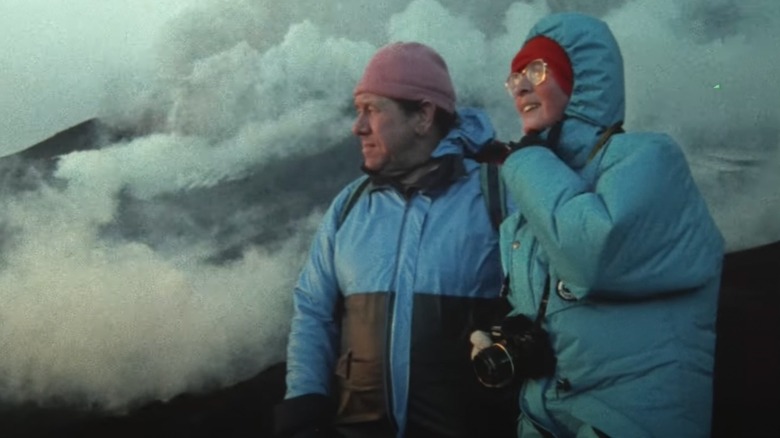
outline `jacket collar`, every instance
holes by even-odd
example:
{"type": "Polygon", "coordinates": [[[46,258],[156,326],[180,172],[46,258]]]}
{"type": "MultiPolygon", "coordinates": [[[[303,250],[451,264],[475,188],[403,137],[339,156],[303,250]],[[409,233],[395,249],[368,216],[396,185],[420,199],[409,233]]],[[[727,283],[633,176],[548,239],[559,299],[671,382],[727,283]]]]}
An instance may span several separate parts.
{"type": "Polygon", "coordinates": [[[460,156],[452,154],[434,158],[402,173],[391,175],[386,175],[379,172],[371,171],[362,167],[363,172],[367,174],[375,187],[389,186],[397,190],[408,199],[417,191],[429,194],[435,194],[440,192],[465,173],[465,169],[460,156]]]}

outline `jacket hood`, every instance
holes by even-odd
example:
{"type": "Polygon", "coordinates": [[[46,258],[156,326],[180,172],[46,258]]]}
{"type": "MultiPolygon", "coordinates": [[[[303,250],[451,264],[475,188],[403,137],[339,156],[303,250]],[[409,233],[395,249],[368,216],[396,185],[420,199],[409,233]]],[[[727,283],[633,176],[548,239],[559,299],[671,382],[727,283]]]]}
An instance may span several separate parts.
{"type": "Polygon", "coordinates": [[[486,112],[480,109],[472,108],[459,108],[456,112],[458,117],[458,121],[451,131],[444,137],[432,154],[433,158],[440,157],[446,155],[455,154],[463,156],[472,156],[479,152],[485,145],[490,143],[495,137],[495,130],[486,112]]]}
{"type": "Polygon", "coordinates": [[[611,31],[603,21],[587,15],[576,13],[556,13],[542,18],[532,29],[526,38],[525,42],[534,37],[541,35],[551,39],[558,43],[568,55],[573,72],[573,89],[565,113],[568,118],[579,119],[589,124],[604,128],[624,120],[625,108],[625,94],[623,62],[619,47],[611,31]]]}

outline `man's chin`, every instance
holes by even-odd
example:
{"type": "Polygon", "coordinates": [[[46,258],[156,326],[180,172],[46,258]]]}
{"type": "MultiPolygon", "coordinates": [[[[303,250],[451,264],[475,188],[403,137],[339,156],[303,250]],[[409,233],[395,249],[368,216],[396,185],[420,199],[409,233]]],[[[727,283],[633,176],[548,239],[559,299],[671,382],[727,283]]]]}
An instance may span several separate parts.
{"type": "Polygon", "coordinates": [[[370,162],[364,161],[363,165],[363,169],[372,172],[379,172],[384,166],[381,164],[374,162],[370,162]]]}

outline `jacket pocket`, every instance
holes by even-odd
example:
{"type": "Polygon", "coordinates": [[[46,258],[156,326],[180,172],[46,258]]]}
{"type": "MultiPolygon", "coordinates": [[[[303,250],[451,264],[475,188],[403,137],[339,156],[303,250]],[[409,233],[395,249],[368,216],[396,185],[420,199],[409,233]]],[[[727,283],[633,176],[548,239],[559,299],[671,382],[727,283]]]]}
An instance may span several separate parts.
{"type": "Polygon", "coordinates": [[[383,417],[385,413],[384,396],[382,381],[382,363],[378,360],[365,359],[354,356],[353,350],[349,350],[339,358],[336,369],[337,383],[339,391],[339,404],[337,412],[337,423],[351,423],[377,420],[383,417]]]}

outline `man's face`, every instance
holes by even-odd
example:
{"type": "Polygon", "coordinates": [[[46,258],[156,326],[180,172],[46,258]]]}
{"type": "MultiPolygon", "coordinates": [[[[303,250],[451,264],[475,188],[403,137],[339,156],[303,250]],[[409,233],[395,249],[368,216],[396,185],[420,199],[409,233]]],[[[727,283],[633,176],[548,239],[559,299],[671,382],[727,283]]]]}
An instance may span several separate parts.
{"type": "Polygon", "coordinates": [[[357,114],[352,127],[353,134],[359,137],[365,168],[372,171],[406,169],[416,164],[417,158],[415,152],[417,144],[417,137],[414,129],[416,118],[414,114],[406,115],[399,104],[388,98],[369,93],[361,93],[355,97],[354,102],[357,114]]]}

